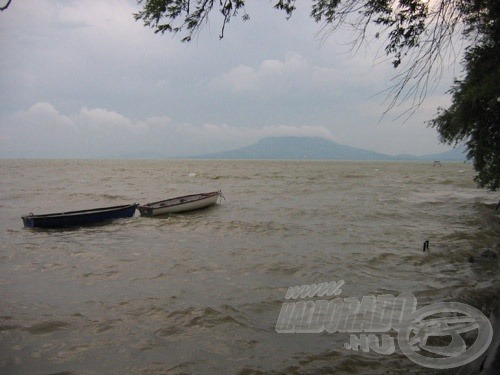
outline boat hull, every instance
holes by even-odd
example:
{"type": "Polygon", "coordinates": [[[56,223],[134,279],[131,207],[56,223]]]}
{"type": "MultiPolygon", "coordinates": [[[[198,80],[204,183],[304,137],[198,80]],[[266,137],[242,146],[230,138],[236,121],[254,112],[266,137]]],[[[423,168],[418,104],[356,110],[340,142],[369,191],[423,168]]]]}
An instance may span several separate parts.
{"type": "Polygon", "coordinates": [[[142,216],[154,216],[191,211],[205,208],[215,204],[221,195],[220,191],[207,193],[188,195],[165,200],[138,206],[138,210],[142,216]]]}
{"type": "Polygon", "coordinates": [[[36,215],[30,214],[22,217],[23,222],[25,227],[30,228],[59,228],[81,226],[90,225],[110,221],[115,219],[132,217],[134,215],[137,205],[138,204],[133,204],[93,209],[87,210],[73,211],[41,215],[36,215]]]}

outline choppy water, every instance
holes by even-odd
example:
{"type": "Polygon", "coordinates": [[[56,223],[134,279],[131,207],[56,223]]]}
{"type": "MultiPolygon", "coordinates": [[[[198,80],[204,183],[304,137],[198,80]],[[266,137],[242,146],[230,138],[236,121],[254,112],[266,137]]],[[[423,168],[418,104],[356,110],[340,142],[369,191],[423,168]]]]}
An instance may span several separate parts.
{"type": "Polygon", "coordinates": [[[342,297],[412,292],[417,298],[419,306],[437,302],[454,301],[468,303],[488,313],[494,296],[490,287],[499,283],[498,262],[468,263],[467,258],[499,242],[499,216],[494,210],[500,196],[475,188],[471,165],[445,163],[440,168],[428,163],[242,161],[62,160],[58,161],[2,160],[0,164],[0,374],[175,374],[179,373],[278,374],[323,374],[432,373],[407,359],[400,351],[390,355],[348,350],[343,345],[349,341],[348,333],[276,334],[275,326],[288,286],[343,280],[342,297]],[[221,188],[226,199],[212,209],[161,218],[132,217],[103,226],[61,230],[24,230],[20,216],[30,212],[45,213],[149,201],[221,188]],[[430,240],[430,251],[422,252],[423,240],[430,240]]]}

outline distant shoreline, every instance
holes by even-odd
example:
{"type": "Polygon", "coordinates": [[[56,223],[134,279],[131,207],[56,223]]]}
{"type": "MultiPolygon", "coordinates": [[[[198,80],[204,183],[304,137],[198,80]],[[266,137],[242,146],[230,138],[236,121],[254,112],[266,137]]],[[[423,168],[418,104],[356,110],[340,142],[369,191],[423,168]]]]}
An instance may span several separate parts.
{"type": "MultiPolygon", "coordinates": [[[[408,160],[404,159],[384,160],[356,160],[318,159],[279,159],[251,158],[229,158],[225,159],[221,158],[209,158],[187,157],[145,158],[108,157],[0,157],[0,160],[5,161],[17,161],[21,160],[32,161],[40,160],[53,161],[76,160],[87,161],[141,161],[179,161],[183,160],[188,161],[248,161],[297,162],[335,162],[374,163],[411,163],[432,164],[433,160],[408,160]]],[[[469,161],[444,160],[439,160],[443,164],[473,164],[469,161]]]]}
{"type": "Polygon", "coordinates": [[[192,155],[173,155],[167,155],[170,150],[160,151],[138,151],[123,153],[103,154],[93,157],[88,156],[84,157],[51,156],[46,156],[23,155],[19,157],[12,157],[0,156],[0,158],[57,159],[145,159],[149,160],[180,159],[207,160],[321,160],[350,161],[416,161],[467,162],[464,148],[460,147],[443,152],[431,154],[419,155],[403,154],[391,155],[341,144],[319,137],[273,137],[263,138],[248,146],[230,150],[192,155]]]}

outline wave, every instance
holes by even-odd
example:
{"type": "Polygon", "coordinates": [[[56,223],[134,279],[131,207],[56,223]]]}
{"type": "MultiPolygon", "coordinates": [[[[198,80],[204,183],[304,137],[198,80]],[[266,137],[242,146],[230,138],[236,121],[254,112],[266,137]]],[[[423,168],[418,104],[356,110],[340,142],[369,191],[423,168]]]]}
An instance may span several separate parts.
{"type": "Polygon", "coordinates": [[[81,201],[85,199],[95,201],[103,201],[101,200],[110,201],[130,201],[134,200],[127,196],[119,194],[104,193],[88,192],[72,192],[68,194],[68,195],[71,200],[77,199],[81,201]]]}
{"type": "Polygon", "coordinates": [[[50,333],[64,329],[71,325],[70,323],[63,321],[56,320],[54,321],[48,321],[34,324],[30,326],[23,329],[25,331],[35,335],[42,334],[50,333]]]}
{"type": "Polygon", "coordinates": [[[216,308],[207,306],[203,307],[189,307],[171,312],[166,319],[168,324],[154,332],[156,335],[169,340],[174,340],[182,336],[189,336],[193,334],[193,331],[199,332],[201,330],[228,325],[243,327],[248,327],[248,320],[243,313],[231,306],[226,305],[216,308]]]}

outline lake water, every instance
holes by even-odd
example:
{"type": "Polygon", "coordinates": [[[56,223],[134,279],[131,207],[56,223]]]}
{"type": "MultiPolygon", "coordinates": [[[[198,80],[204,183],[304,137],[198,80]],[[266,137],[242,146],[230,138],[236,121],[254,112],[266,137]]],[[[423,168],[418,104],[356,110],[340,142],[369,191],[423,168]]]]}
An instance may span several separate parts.
{"type": "Polygon", "coordinates": [[[332,374],[413,374],[444,373],[415,364],[398,350],[389,355],[345,349],[349,333],[277,333],[275,327],[289,286],[344,280],[340,298],[411,292],[417,297],[419,307],[438,302],[453,301],[467,303],[488,314],[495,296],[491,288],[499,282],[498,261],[470,263],[467,258],[499,243],[498,194],[475,188],[472,165],[452,163],[433,168],[432,163],[394,162],[146,160],[0,160],[0,374],[332,374]],[[221,189],[225,198],[217,205],[202,211],[157,218],[136,217],[114,221],[108,225],[60,230],[36,230],[23,228],[21,216],[30,212],[37,214],[160,200],[175,196],[221,189]],[[422,252],[423,241],[429,240],[429,250],[422,252]]]}

